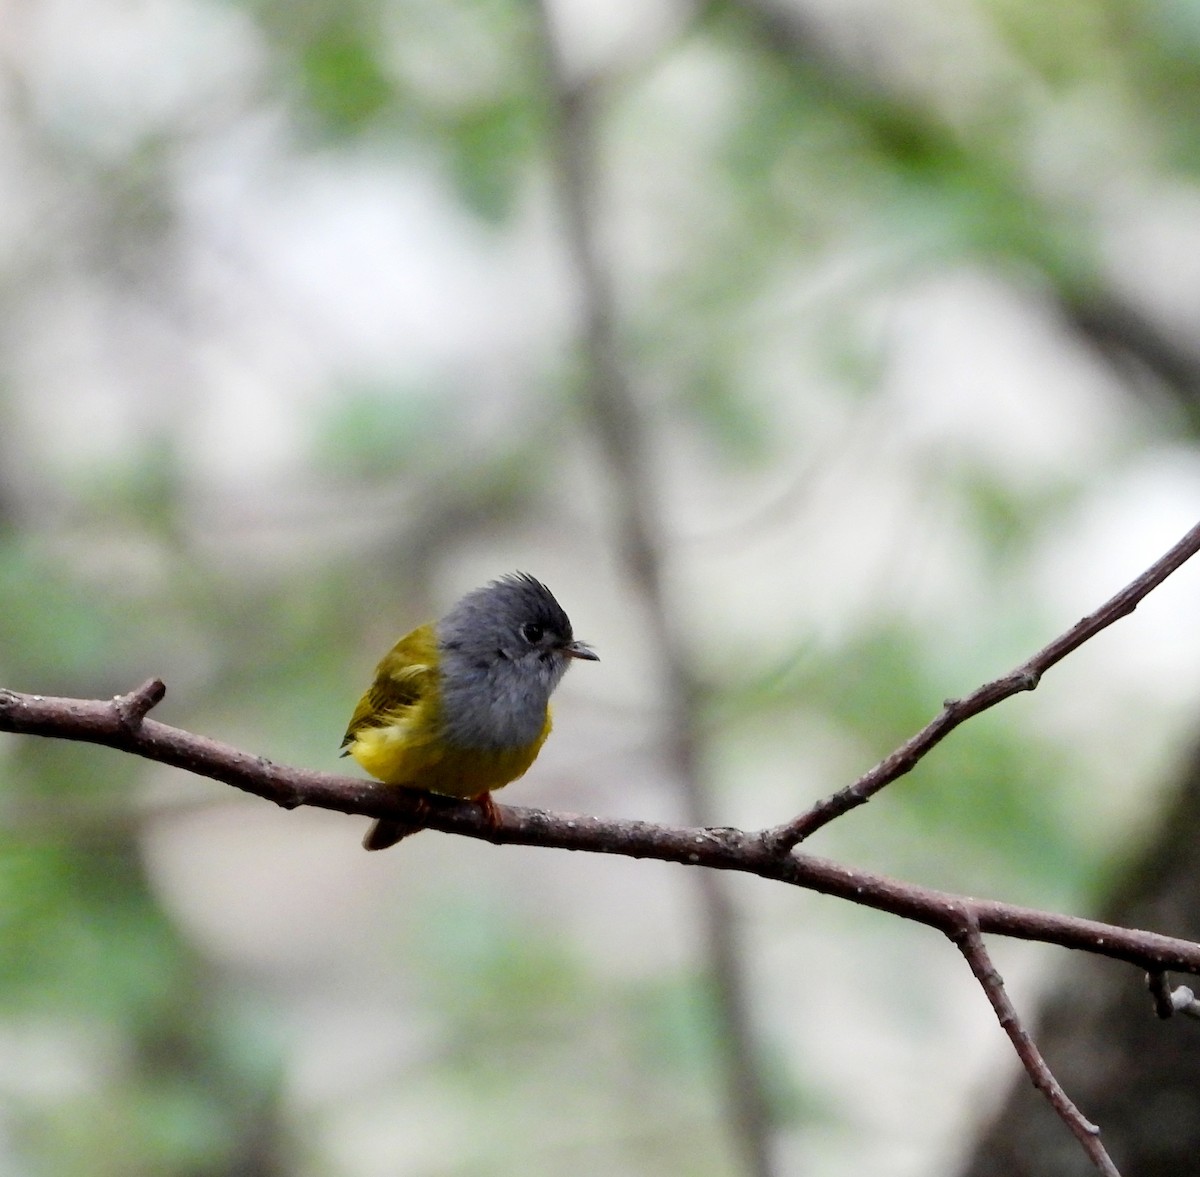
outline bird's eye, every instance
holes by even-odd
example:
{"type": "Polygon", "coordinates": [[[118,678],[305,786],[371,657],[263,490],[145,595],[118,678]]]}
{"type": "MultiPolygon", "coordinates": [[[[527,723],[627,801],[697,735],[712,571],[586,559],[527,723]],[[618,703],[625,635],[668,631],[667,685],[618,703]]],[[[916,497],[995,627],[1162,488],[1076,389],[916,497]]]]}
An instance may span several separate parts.
{"type": "Polygon", "coordinates": [[[542,639],[544,632],[543,626],[537,623],[525,623],[521,628],[520,633],[522,638],[531,644],[536,644],[542,639]]]}

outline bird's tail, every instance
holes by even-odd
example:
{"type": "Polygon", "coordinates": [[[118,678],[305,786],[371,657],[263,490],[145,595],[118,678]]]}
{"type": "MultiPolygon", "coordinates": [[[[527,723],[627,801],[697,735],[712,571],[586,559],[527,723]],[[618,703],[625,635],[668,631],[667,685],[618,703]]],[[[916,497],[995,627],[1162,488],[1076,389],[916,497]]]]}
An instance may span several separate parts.
{"type": "Polygon", "coordinates": [[[412,834],[419,832],[424,827],[420,825],[412,825],[391,820],[379,819],[372,824],[364,837],[362,845],[368,851],[382,850],[391,847],[412,834]]]}

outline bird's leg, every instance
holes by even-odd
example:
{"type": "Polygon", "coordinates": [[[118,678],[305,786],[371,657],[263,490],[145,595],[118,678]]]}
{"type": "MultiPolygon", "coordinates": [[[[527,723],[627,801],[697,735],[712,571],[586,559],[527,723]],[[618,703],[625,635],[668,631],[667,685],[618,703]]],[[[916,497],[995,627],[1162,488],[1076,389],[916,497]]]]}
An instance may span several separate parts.
{"type": "Polygon", "coordinates": [[[472,804],[478,807],[485,822],[492,830],[499,829],[502,823],[497,809],[490,792],[486,791],[472,799],[472,804]]]}

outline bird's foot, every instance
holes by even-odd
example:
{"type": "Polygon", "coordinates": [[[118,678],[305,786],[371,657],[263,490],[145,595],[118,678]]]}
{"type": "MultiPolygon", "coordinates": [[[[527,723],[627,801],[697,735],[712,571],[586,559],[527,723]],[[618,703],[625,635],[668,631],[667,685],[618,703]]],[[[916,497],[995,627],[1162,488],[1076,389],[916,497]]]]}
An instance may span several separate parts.
{"type": "Polygon", "coordinates": [[[472,799],[472,803],[479,809],[486,824],[491,830],[498,830],[503,823],[490,792],[484,792],[472,799]]]}

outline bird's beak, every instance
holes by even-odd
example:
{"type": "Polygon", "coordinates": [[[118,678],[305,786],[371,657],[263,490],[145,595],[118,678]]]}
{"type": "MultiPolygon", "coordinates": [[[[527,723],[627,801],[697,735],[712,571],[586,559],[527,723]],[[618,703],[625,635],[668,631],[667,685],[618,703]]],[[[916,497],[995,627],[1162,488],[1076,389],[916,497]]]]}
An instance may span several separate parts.
{"type": "Polygon", "coordinates": [[[591,661],[599,661],[599,657],[589,645],[581,641],[575,640],[562,647],[562,652],[570,658],[591,661]]]}

